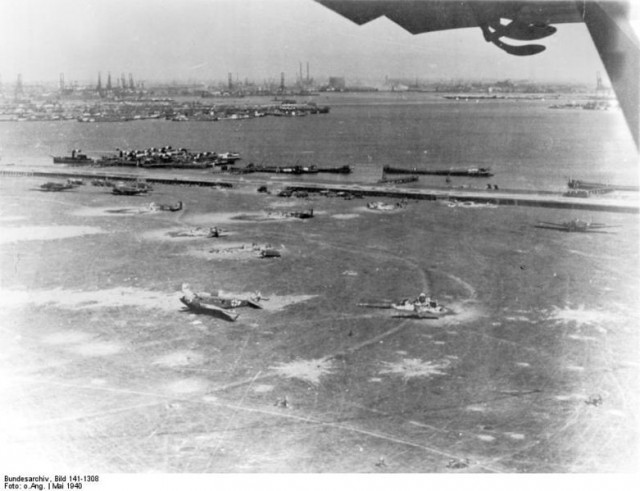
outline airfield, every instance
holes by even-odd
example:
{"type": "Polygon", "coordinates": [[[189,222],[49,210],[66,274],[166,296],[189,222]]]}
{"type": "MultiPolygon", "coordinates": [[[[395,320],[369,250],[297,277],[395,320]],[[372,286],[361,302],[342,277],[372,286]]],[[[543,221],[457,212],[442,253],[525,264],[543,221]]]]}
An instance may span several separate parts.
{"type": "Polygon", "coordinates": [[[0,181],[2,210],[0,324],[5,341],[0,356],[1,407],[0,460],[14,471],[111,473],[304,472],[397,473],[632,472],[638,464],[638,363],[639,227],[636,214],[518,206],[450,207],[444,201],[410,199],[406,207],[388,212],[366,209],[368,198],[347,200],[337,197],[285,198],[258,193],[254,182],[241,182],[232,188],[156,185],[150,196],[113,196],[105,189],[86,185],[62,194],[36,191],[45,177],[3,177],[0,181]],[[266,299],[262,310],[241,309],[236,323],[185,311],[179,300],[182,283],[201,291],[260,292],[266,299]],[[453,312],[438,320],[405,318],[397,311],[361,307],[358,303],[413,297],[424,291],[453,312]],[[534,228],[537,220],[560,221],[583,217],[617,226],[608,233],[580,234],[534,228]],[[278,248],[281,258],[263,259],[254,254],[217,254],[211,250],[266,243],[278,248]],[[230,234],[220,238],[175,238],[176,230],[219,225],[230,234]],[[312,220],[269,219],[264,210],[296,210],[314,208],[312,220]],[[137,213],[151,202],[184,202],[182,211],[137,213]]]}

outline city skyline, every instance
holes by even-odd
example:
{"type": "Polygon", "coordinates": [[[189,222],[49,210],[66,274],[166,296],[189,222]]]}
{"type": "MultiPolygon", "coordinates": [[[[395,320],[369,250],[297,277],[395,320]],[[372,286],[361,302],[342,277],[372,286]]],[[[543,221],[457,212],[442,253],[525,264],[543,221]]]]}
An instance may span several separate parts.
{"type": "Polygon", "coordinates": [[[290,84],[297,76],[300,63],[311,64],[311,77],[344,76],[354,80],[382,80],[386,77],[428,80],[476,80],[525,79],[537,82],[592,83],[597,73],[606,74],[584,24],[560,24],[557,33],[546,41],[547,50],[539,55],[521,58],[507,55],[483,40],[480,29],[460,29],[413,36],[386,18],[377,19],[364,26],[358,26],[311,0],[196,0],[155,2],[151,0],[122,1],[28,0],[20,2],[1,0],[0,41],[0,74],[3,84],[12,83],[20,73],[25,81],[56,81],[62,72],[69,81],[97,81],[97,73],[134,73],[136,79],[156,82],[226,80],[228,73],[241,80],[278,80],[283,71],[290,84]]]}
{"type": "MultiPolygon", "coordinates": [[[[387,75],[376,78],[366,78],[351,76],[347,74],[317,74],[309,79],[300,79],[297,74],[285,75],[285,87],[294,89],[302,87],[314,89],[330,86],[332,79],[342,79],[348,88],[369,88],[383,90],[387,89],[392,90],[394,86],[403,85],[410,87],[434,87],[440,85],[478,85],[489,86],[510,83],[516,86],[529,84],[544,87],[563,87],[588,88],[599,84],[610,87],[606,81],[606,72],[595,72],[589,80],[584,81],[542,80],[533,80],[525,78],[436,78],[392,76],[387,75]]],[[[82,80],[69,77],[61,71],[56,77],[40,80],[29,80],[18,74],[13,80],[8,80],[0,74],[0,87],[10,91],[19,83],[23,89],[38,88],[50,90],[67,89],[106,91],[108,72],[100,72],[92,79],[82,80]]],[[[158,80],[137,78],[134,74],[125,74],[126,83],[124,88],[132,89],[129,76],[133,75],[134,83],[133,90],[168,87],[188,87],[204,89],[223,89],[229,87],[229,78],[206,79],[202,78],[181,79],[177,77],[158,80]]],[[[282,86],[280,77],[271,77],[259,80],[232,74],[232,88],[253,87],[273,88],[282,86]]],[[[112,89],[122,88],[121,75],[112,75],[112,89]]]]}

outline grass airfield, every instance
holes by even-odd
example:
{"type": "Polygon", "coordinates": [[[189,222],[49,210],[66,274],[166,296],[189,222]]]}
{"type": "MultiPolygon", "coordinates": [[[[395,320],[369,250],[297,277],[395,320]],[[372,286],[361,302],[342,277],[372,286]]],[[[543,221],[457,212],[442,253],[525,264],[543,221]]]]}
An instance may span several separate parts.
{"type": "Polygon", "coordinates": [[[629,472],[638,469],[638,222],[634,215],[507,207],[466,209],[437,202],[410,201],[406,208],[387,212],[366,209],[366,201],[335,198],[287,199],[257,193],[253,184],[228,190],[157,186],[149,196],[113,196],[103,188],[84,186],[63,194],[34,191],[42,180],[22,178],[0,180],[2,209],[0,325],[5,341],[0,358],[1,407],[0,460],[12,469],[37,472],[143,473],[276,472],[420,473],[515,472],[629,472]],[[260,292],[267,298],[264,310],[242,309],[236,323],[185,311],[179,301],[181,284],[186,282],[199,291],[260,292]],[[438,321],[401,318],[396,311],[360,307],[357,303],[417,296],[423,290],[454,312],[438,321]],[[573,234],[533,228],[536,220],[563,221],[575,217],[618,225],[610,234],[573,234]],[[268,243],[280,249],[282,258],[262,259],[255,254],[219,254],[211,250],[268,243]],[[171,231],[219,225],[230,233],[222,238],[175,238],[171,231]],[[265,210],[302,210],[314,208],[312,220],[264,219],[265,210]],[[141,212],[150,202],[169,203],[180,199],[186,206],[181,212],[141,212]]]}

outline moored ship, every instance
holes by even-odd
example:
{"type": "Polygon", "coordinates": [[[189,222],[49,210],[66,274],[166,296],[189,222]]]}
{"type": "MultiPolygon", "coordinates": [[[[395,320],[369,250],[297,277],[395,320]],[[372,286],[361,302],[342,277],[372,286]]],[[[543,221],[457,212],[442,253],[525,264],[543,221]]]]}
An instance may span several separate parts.
{"type": "Polygon", "coordinates": [[[81,150],[73,149],[70,156],[53,156],[53,164],[58,164],[87,165],[95,163],[94,159],[89,158],[86,154],[81,153],[81,150]]]}
{"type": "Polygon", "coordinates": [[[582,180],[570,179],[567,184],[569,189],[583,190],[587,190],[591,191],[595,190],[602,191],[600,190],[613,191],[633,191],[635,192],[640,191],[640,187],[631,185],[615,185],[602,183],[583,181],[582,180]]]}
{"type": "Polygon", "coordinates": [[[298,165],[290,166],[270,166],[256,165],[251,163],[243,168],[235,169],[235,172],[242,173],[252,173],[256,172],[261,173],[283,173],[300,175],[298,174],[317,174],[319,171],[315,165],[307,166],[298,165]]]}
{"type": "Polygon", "coordinates": [[[383,166],[383,173],[396,174],[411,174],[432,175],[449,176],[472,177],[492,177],[494,174],[490,172],[490,168],[478,167],[480,168],[456,169],[451,169],[435,170],[412,168],[411,169],[397,168],[389,166],[383,166]]]}
{"type": "Polygon", "coordinates": [[[316,168],[319,173],[328,173],[345,174],[349,174],[353,171],[349,165],[342,165],[344,166],[328,167],[324,168],[320,167],[316,168]]]}
{"type": "Polygon", "coordinates": [[[215,165],[223,165],[232,164],[237,160],[241,158],[238,153],[232,153],[218,154],[212,151],[194,152],[190,151],[185,148],[173,148],[171,145],[159,148],[150,148],[138,150],[127,150],[117,149],[118,155],[104,156],[96,163],[101,166],[123,166],[149,168],[203,169],[212,167],[215,165]]]}

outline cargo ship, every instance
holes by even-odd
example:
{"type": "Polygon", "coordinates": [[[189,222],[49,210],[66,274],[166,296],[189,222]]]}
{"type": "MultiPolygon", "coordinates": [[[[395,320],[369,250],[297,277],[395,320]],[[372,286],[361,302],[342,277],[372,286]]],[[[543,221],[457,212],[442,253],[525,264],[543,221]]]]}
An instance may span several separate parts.
{"type": "Polygon", "coordinates": [[[411,168],[412,169],[397,168],[389,166],[383,166],[383,173],[396,174],[412,174],[429,175],[450,176],[473,177],[492,177],[494,174],[490,172],[490,168],[485,168],[481,167],[479,168],[457,169],[435,170],[411,168]]]}

